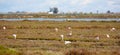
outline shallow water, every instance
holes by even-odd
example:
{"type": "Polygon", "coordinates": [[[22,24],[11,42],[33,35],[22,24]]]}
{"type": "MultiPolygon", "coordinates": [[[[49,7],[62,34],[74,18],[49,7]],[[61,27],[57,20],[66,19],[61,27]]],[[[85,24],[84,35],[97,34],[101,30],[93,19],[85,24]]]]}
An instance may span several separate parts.
{"type": "Polygon", "coordinates": [[[0,20],[11,21],[20,21],[27,20],[31,20],[44,21],[120,21],[120,18],[106,18],[108,19],[104,18],[69,18],[71,19],[65,18],[4,18],[0,19],[0,20]]]}

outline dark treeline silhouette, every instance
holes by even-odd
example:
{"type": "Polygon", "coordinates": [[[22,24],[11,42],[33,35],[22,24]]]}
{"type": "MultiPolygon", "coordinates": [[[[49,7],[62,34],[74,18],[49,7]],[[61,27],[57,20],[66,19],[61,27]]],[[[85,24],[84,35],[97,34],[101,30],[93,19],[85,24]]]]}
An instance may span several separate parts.
{"type": "Polygon", "coordinates": [[[57,12],[59,11],[57,7],[52,7],[54,8],[49,8],[51,9],[47,12],[36,12],[38,13],[29,12],[21,11],[23,12],[18,11],[14,12],[2,13],[0,13],[0,18],[120,18],[120,13],[116,13],[109,11],[111,10],[106,11],[106,13],[99,13],[98,9],[96,12],[96,13],[91,12],[87,13],[81,12],[65,12],[67,13],[61,12],[57,12]],[[51,12],[53,13],[48,13],[51,12]]]}

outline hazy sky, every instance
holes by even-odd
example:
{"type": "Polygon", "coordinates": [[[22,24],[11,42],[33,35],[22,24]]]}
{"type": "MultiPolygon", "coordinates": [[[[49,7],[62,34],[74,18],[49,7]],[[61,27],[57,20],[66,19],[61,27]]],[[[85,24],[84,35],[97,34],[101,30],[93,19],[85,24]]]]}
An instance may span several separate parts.
{"type": "Polygon", "coordinates": [[[76,11],[81,12],[96,12],[96,10],[99,10],[99,12],[107,12],[105,11],[110,10],[114,12],[120,12],[120,0],[0,0],[0,12],[4,12],[13,11],[13,12],[17,11],[21,11],[36,12],[40,12],[44,11],[44,12],[49,10],[50,7],[58,7],[60,12],[63,12],[61,11],[66,12],[76,11]]]}

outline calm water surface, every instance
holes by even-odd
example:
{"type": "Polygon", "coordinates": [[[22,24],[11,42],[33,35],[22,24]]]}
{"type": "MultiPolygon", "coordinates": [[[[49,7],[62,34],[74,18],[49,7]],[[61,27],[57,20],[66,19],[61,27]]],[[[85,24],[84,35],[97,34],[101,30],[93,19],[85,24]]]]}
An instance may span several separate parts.
{"type": "Polygon", "coordinates": [[[4,18],[0,19],[0,20],[11,21],[20,21],[27,20],[31,20],[44,21],[120,21],[120,18],[106,18],[108,19],[104,18],[70,18],[72,19],[64,18],[4,18]]]}

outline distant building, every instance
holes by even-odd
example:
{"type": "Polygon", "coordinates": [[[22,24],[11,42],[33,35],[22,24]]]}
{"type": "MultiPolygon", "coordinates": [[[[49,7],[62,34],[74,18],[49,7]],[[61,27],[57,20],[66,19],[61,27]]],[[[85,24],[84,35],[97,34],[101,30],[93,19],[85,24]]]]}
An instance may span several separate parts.
{"type": "Polygon", "coordinates": [[[48,12],[48,14],[53,14],[53,12],[48,12]]]}
{"type": "Polygon", "coordinates": [[[51,14],[57,14],[58,12],[58,8],[57,7],[53,7],[52,9],[51,7],[48,13],[51,14]]]}

